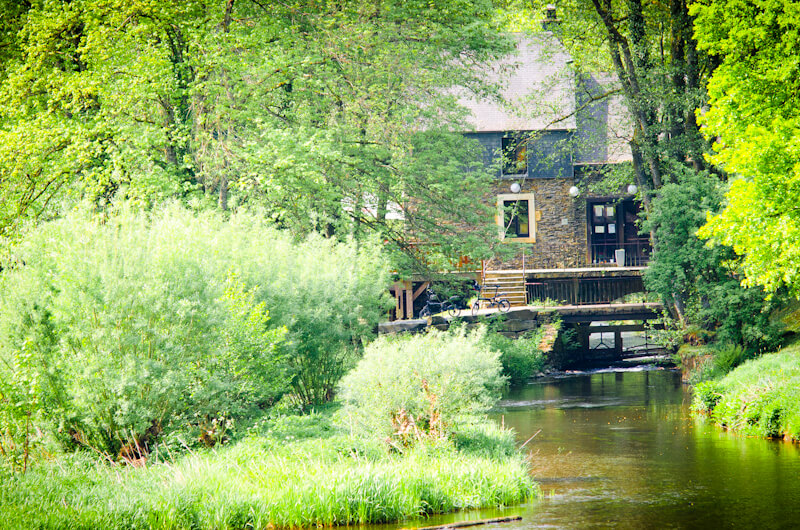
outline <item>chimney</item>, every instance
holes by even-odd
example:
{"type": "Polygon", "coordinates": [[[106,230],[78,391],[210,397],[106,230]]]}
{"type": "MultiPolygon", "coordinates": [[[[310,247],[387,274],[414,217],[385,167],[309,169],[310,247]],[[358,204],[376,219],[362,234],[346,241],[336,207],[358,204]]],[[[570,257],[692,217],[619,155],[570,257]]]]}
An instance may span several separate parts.
{"type": "Polygon", "coordinates": [[[542,21],[542,25],[543,29],[550,31],[555,31],[558,27],[561,21],[557,18],[556,7],[554,4],[547,4],[545,8],[545,17],[542,21]]]}

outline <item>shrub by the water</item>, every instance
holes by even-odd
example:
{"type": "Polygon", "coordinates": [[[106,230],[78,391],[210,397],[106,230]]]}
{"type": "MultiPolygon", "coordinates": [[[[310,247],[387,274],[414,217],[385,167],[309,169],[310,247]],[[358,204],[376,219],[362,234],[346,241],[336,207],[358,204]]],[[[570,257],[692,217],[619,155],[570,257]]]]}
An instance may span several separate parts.
{"type": "Polygon", "coordinates": [[[723,205],[725,188],[719,180],[707,174],[690,171],[681,166],[670,168],[672,181],[664,184],[652,202],[652,208],[642,226],[643,232],[655,231],[658,246],[643,277],[647,290],[658,294],[675,315],[682,313],[681,323],[689,325],[685,332],[691,335],[694,328],[721,344],[731,343],[744,345],[748,351],[773,350],[779,343],[781,331],[770,319],[772,311],[780,305],[780,296],[767,297],[762,288],[756,286],[745,288],[737,274],[737,264],[741,259],[732,248],[717,244],[711,247],[697,236],[698,229],[706,223],[708,212],[718,212],[723,205]]]}
{"type": "Polygon", "coordinates": [[[455,426],[489,409],[497,400],[505,382],[498,352],[490,349],[484,339],[485,330],[479,329],[469,332],[462,328],[443,333],[433,330],[424,334],[381,337],[369,345],[355,369],[341,381],[341,398],[344,403],[343,414],[354,427],[388,435],[393,433],[403,440],[417,435],[417,431],[427,436],[447,436],[455,426]]]}
{"type": "Polygon", "coordinates": [[[545,358],[539,346],[542,340],[544,328],[542,327],[536,330],[528,332],[524,336],[514,339],[509,338],[491,330],[486,333],[486,341],[490,348],[501,353],[500,359],[503,370],[503,375],[507,377],[511,386],[518,386],[527,383],[531,378],[544,370],[545,358]]]}
{"type": "Polygon", "coordinates": [[[129,450],[135,453],[161,435],[182,430],[213,445],[226,431],[259,414],[289,391],[305,404],[329,399],[338,380],[352,362],[352,354],[381,317],[387,268],[378,250],[368,245],[338,243],[318,237],[297,243],[254,215],[233,215],[228,221],[213,213],[194,213],[174,205],[148,215],[122,210],[102,220],[80,211],[40,226],[11,250],[14,262],[5,264],[0,279],[0,436],[3,452],[14,455],[30,452],[32,442],[50,434],[67,446],[86,446],[115,456],[129,450]]]}

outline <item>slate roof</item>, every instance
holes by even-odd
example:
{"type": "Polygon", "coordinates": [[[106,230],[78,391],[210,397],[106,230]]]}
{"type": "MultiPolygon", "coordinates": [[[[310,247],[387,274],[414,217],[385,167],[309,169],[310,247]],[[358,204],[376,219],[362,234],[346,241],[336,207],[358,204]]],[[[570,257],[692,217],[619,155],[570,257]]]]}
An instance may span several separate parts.
{"type": "Polygon", "coordinates": [[[472,132],[483,132],[565,130],[574,132],[579,144],[574,153],[574,161],[578,164],[593,164],[631,161],[631,156],[628,144],[631,129],[621,93],[590,104],[585,104],[590,94],[604,93],[614,86],[614,75],[596,76],[578,80],[571,66],[572,58],[556,36],[549,30],[536,35],[516,35],[518,52],[491,67],[490,78],[503,86],[500,99],[473,99],[462,97],[459,102],[471,112],[468,122],[472,132]]]}
{"type": "Polygon", "coordinates": [[[501,92],[502,101],[484,99],[480,100],[463,98],[460,102],[473,114],[468,120],[475,132],[491,132],[516,130],[575,129],[576,123],[574,114],[575,106],[574,75],[568,66],[572,58],[551,31],[532,36],[516,35],[518,52],[493,66],[489,76],[492,81],[499,81],[504,88],[501,92]],[[509,66],[512,72],[508,75],[509,66]]]}

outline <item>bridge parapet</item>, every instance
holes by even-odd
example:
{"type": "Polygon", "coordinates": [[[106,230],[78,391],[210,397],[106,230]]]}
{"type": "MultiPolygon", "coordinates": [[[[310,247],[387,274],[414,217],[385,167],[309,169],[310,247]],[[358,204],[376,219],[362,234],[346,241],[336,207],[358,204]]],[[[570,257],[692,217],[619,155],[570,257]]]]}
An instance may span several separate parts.
{"type": "Polygon", "coordinates": [[[398,320],[379,324],[378,331],[382,334],[422,331],[429,327],[440,329],[447,329],[452,321],[464,322],[469,326],[488,319],[503,318],[505,331],[509,334],[519,334],[537,327],[542,322],[548,322],[558,317],[565,324],[627,320],[636,320],[645,321],[661,317],[662,304],[652,303],[630,303],[623,304],[572,305],[562,306],[528,306],[513,308],[507,313],[502,314],[493,309],[479,311],[477,315],[466,314],[456,317],[437,315],[424,319],[398,320]]]}

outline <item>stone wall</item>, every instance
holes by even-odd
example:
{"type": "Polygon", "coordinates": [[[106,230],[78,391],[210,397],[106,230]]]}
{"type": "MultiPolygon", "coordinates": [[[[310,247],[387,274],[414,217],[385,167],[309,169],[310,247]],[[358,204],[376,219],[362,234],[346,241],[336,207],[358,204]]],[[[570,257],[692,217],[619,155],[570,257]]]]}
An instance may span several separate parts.
{"type": "MultiPolygon", "coordinates": [[[[509,238],[505,240],[507,245],[512,245],[517,249],[513,258],[491,261],[488,266],[492,269],[521,269],[524,255],[525,268],[565,268],[586,266],[588,249],[587,240],[586,202],[584,197],[573,198],[569,194],[569,188],[576,184],[573,178],[563,179],[528,179],[520,183],[522,189],[519,193],[533,193],[536,212],[536,243],[521,243],[509,238]]],[[[501,182],[495,188],[496,194],[509,193],[508,182],[501,182]]]]}
{"type": "Polygon", "coordinates": [[[491,313],[486,315],[474,316],[465,312],[458,317],[447,317],[440,315],[421,319],[387,322],[383,322],[378,325],[378,334],[391,334],[408,332],[413,333],[422,332],[432,327],[443,331],[449,329],[450,323],[454,321],[459,321],[469,329],[473,328],[487,321],[494,321],[500,317],[498,333],[510,338],[519,338],[529,331],[536,329],[541,325],[552,323],[555,314],[553,310],[542,311],[528,308],[513,308],[507,313],[491,313]]]}
{"type": "Polygon", "coordinates": [[[505,244],[513,246],[516,250],[511,258],[497,259],[488,262],[488,268],[495,270],[521,269],[524,255],[525,269],[544,269],[586,267],[591,265],[588,236],[587,199],[602,198],[609,201],[617,200],[626,196],[624,186],[602,193],[594,193],[590,190],[603,178],[596,166],[586,166],[577,169],[575,178],[504,180],[498,180],[493,190],[495,199],[497,195],[510,193],[510,184],[515,181],[521,185],[520,194],[533,193],[536,212],[536,243],[525,243],[507,239],[505,244]],[[569,189],[573,186],[577,186],[581,192],[578,197],[569,196],[569,189]]]}

